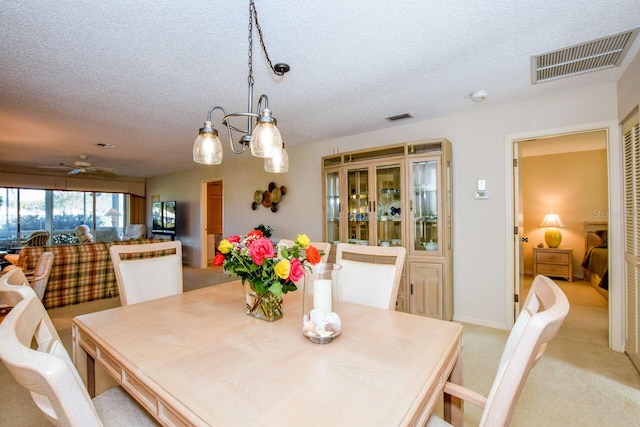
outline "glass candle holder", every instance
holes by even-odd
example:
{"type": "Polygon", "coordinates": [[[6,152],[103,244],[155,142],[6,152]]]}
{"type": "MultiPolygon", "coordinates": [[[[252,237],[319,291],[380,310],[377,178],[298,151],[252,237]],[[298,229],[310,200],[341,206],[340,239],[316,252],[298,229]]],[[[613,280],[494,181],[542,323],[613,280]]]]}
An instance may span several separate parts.
{"type": "Polygon", "coordinates": [[[312,342],[322,344],[331,342],[341,334],[342,325],[339,313],[340,298],[339,275],[342,266],[334,263],[321,263],[314,266],[311,271],[306,273],[303,288],[303,313],[302,332],[312,342]]]}

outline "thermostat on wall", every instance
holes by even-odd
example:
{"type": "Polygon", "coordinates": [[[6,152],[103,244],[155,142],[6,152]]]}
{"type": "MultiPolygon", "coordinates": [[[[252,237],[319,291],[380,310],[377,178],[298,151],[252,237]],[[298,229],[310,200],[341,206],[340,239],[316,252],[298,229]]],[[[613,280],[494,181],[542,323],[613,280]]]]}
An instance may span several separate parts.
{"type": "Polygon", "coordinates": [[[488,191],[479,190],[477,191],[476,191],[474,195],[474,199],[478,200],[482,200],[490,198],[489,197],[488,191]]]}

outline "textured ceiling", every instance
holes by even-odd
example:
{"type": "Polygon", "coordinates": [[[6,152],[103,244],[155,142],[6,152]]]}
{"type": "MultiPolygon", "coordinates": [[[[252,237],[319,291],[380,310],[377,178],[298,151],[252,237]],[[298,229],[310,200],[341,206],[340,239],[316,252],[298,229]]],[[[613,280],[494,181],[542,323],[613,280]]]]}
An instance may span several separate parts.
{"type": "MultiPolygon", "coordinates": [[[[530,56],[639,27],[639,0],[557,1],[489,0],[435,2],[422,0],[278,1],[255,0],[259,18],[272,62],[288,62],[292,71],[282,78],[270,73],[258,43],[254,43],[255,96],[265,92],[288,147],[408,123],[615,82],[639,50],[638,38],[620,67],[531,86],[530,56]],[[470,101],[470,93],[478,89],[488,90],[489,98],[481,104],[470,101]],[[409,111],[413,119],[391,123],[383,118],[409,111]]],[[[73,162],[84,153],[95,166],[116,168],[120,175],[147,177],[194,167],[191,157],[192,144],[210,106],[220,105],[229,111],[246,111],[248,2],[184,0],[180,1],[139,0],[135,2],[3,0],[0,11],[0,166],[54,165],[73,162]],[[116,144],[116,149],[107,150],[96,147],[96,143],[116,144]]],[[[232,155],[224,138],[227,162],[232,155]]]]}

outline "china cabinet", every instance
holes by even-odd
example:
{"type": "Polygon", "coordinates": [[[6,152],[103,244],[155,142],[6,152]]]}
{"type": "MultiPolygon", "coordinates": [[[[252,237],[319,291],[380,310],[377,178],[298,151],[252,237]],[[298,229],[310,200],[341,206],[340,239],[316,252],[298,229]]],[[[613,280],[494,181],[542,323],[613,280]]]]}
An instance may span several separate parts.
{"type": "Polygon", "coordinates": [[[452,316],[452,232],[451,143],[444,139],[438,139],[400,144],[327,156],[322,159],[323,173],[323,195],[324,239],[333,244],[344,242],[364,245],[403,246],[408,250],[396,306],[397,310],[450,320],[452,316]]]}

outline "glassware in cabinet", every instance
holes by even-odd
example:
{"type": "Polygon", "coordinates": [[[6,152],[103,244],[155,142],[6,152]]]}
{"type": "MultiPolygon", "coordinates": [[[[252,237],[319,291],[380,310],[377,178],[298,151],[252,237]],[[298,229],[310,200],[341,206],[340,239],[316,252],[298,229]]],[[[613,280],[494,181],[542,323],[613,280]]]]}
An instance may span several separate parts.
{"type": "Polygon", "coordinates": [[[411,249],[415,251],[428,252],[439,252],[440,237],[439,222],[439,183],[440,167],[438,159],[434,158],[430,159],[412,160],[410,167],[411,171],[412,193],[412,238],[411,249]]]}
{"type": "Polygon", "coordinates": [[[325,214],[325,241],[332,243],[338,243],[340,240],[340,214],[341,210],[340,203],[340,174],[339,170],[325,171],[325,180],[324,184],[325,188],[325,202],[324,206],[325,214]]]}

